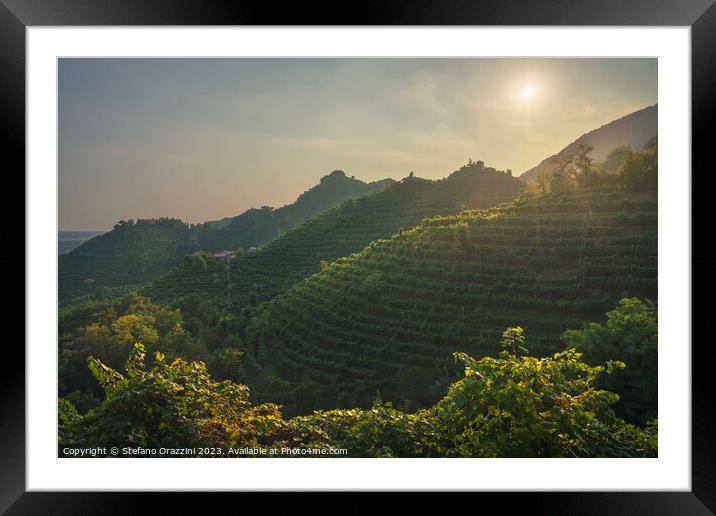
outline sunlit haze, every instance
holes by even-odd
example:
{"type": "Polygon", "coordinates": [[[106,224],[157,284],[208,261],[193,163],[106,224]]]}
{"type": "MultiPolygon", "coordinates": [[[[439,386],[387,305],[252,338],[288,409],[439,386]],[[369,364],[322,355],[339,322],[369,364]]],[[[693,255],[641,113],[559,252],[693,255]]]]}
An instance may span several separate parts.
{"type": "Polygon", "coordinates": [[[102,230],[125,218],[177,217],[193,223],[236,215],[251,207],[285,205],[336,168],[365,181],[405,177],[411,171],[422,178],[442,178],[472,159],[518,175],[588,131],[657,102],[657,61],[653,59],[61,59],[59,65],[59,226],[67,230],[102,230]]]}
{"type": "Polygon", "coordinates": [[[526,84],[521,88],[520,93],[521,96],[526,99],[530,99],[534,97],[536,94],[536,88],[534,85],[530,84],[526,84]]]}

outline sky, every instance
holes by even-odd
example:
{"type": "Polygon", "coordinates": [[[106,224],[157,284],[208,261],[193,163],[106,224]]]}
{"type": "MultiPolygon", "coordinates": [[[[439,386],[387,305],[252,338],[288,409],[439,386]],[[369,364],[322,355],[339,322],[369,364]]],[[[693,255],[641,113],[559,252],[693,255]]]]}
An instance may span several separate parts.
{"type": "Polygon", "coordinates": [[[434,179],[445,177],[471,159],[519,175],[590,130],[657,102],[657,61],[653,59],[434,59],[410,58],[322,59],[284,58],[262,59],[59,59],[58,155],[59,227],[63,230],[109,230],[119,219],[170,216],[194,223],[237,215],[250,207],[286,205],[336,168],[365,181],[405,177],[411,170],[419,177],[434,179]]]}

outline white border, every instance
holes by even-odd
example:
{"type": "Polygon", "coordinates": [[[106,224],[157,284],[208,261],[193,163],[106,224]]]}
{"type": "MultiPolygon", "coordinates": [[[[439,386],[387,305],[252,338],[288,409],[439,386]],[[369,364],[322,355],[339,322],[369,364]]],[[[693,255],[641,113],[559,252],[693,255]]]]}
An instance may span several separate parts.
{"type": "Polygon", "coordinates": [[[27,490],[131,490],[344,489],[579,490],[690,490],[690,404],[690,283],[690,27],[681,28],[265,28],[59,28],[30,27],[27,36],[27,128],[27,258],[27,490]],[[251,460],[163,459],[56,459],[56,365],[57,361],[56,256],[57,57],[64,56],[463,56],[658,57],[660,153],[659,267],[660,349],[659,374],[659,459],[293,459],[251,460]]]}

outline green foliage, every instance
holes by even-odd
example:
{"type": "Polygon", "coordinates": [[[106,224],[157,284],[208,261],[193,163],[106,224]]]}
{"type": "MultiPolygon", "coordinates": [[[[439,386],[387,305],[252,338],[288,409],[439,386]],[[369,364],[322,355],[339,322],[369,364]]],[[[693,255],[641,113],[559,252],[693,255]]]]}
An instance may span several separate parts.
{"type": "Polygon", "coordinates": [[[658,188],[658,151],[655,141],[651,146],[638,153],[633,153],[626,158],[620,167],[617,173],[619,183],[625,188],[631,192],[656,192],[658,188]]]}
{"type": "Polygon", "coordinates": [[[394,382],[387,384],[388,392],[393,400],[399,400],[395,405],[403,411],[413,412],[420,408],[429,406],[442,397],[444,390],[443,386],[448,384],[456,378],[452,368],[446,364],[445,370],[415,365],[406,365],[399,368],[395,375],[394,382]]]}
{"type": "MultiPolygon", "coordinates": [[[[301,436],[297,439],[308,446],[333,446],[350,450],[357,456],[375,457],[652,457],[657,455],[657,433],[655,421],[643,429],[616,418],[611,408],[618,398],[616,394],[594,387],[599,378],[622,367],[619,361],[593,367],[586,364],[575,350],[567,350],[541,359],[504,352],[500,358],[485,357],[478,360],[460,352],[454,355],[465,367],[465,378],[450,386],[447,395],[432,407],[410,414],[397,411],[389,404],[376,404],[369,410],[356,409],[322,411],[290,420],[291,428],[301,436]]],[[[513,337],[520,332],[505,331],[513,337]]]]}
{"type": "Polygon", "coordinates": [[[576,183],[583,188],[589,188],[598,186],[606,182],[606,178],[607,171],[600,166],[595,166],[592,159],[589,155],[594,147],[580,143],[578,147],[578,151],[574,158],[575,174],[576,183]]]}
{"type": "Polygon", "coordinates": [[[606,379],[600,383],[603,387],[619,394],[621,399],[615,409],[628,420],[641,424],[657,416],[658,336],[657,308],[651,301],[625,297],[614,310],[607,312],[607,320],[605,324],[592,323],[584,325],[580,330],[569,330],[564,333],[563,339],[567,346],[583,352],[586,360],[592,363],[598,363],[609,360],[622,359],[627,365],[625,370],[606,379]]]}
{"type": "Polygon", "coordinates": [[[558,193],[567,191],[575,185],[576,179],[576,174],[573,165],[574,156],[570,156],[568,157],[558,157],[553,160],[555,167],[547,181],[549,191],[558,193]]]}
{"type": "Polygon", "coordinates": [[[121,343],[130,344],[137,341],[145,342],[149,345],[153,345],[160,339],[156,327],[156,317],[152,315],[140,314],[127,314],[116,319],[111,325],[111,329],[116,339],[121,343]]]}
{"type": "Polygon", "coordinates": [[[602,163],[595,163],[591,156],[592,146],[579,143],[574,154],[556,156],[552,161],[551,169],[541,171],[535,178],[534,190],[541,194],[548,192],[566,192],[574,188],[593,188],[602,185],[610,185],[622,188],[632,193],[648,192],[653,193],[657,192],[658,176],[658,144],[655,136],[644,147],[641,152],[633,152],[629,146],[619,147],[610,152],[602,163]]]}
{"type": "Polygon", "coordinates": [[[621,146],[623,147],[618,147],[611,151],[606,157],[602,165],[605,170],[609,172],[616,172],[621,166],[626,159],[633,153],[632,149],[628,146],[621,146]]]}
{"type": "Polygon", "coordinates": [[[244,353],[234,348],[220,348],[210,355],[207,366],[214,376],[221,379],[236,379],[240,377],[242,373],[242,365],[244,353]]]}
{"type": "Polygon", "coordinates": [[[228,225],[219,229],[215,223],[194,226],[173,218],[122,220],[115,225],[113,230],[90,240],[72,251],[59,257],[59,297],[62,305],[78,297],[104,293],[105,289],[140,285],[154,280],[179,265],[196,272],[206,271],[209,264],[205,253],[200,252],[257,246],[277,237],[306,220],[351,198],[384,188],[394,181],[388,179],[369,183],[346,177],[343,172],[337,171],[322,179],[320,184],[301,195],[294,203],[275,210],[271,208],[251,209],[232,219],[228,225]]]}
{"type": "Polygon", "coordinates": [[[438,428],[443,439],[455,444],[455,449],[445,448],[445,454],[460,456],[527,457],[611,456],[617,449],[610,448],[609,434],[611,427],[619,424],[609,407],[619,398],[611,393],[594,389],[593,383],[607,369],[611,369],[613,365],[591,367],[581,361],[579,353],[569,350],[543,359],[520,357],[507,353],[498,359],[487,357],[477,360],[460,353],[455,356],[465,367],[465,378],[451,387],[447,396],[433,409],[440,423],[438,428]]]}
{"type": "Polygon", "coordinates": [[[538,189],[543,193],[547,188],[553,192],[563,192],[575,187],[588,188],[596,187],[607,182],[607,171],[600,165],[595,165],[593,159],[590,154],[594,148],[590,145],[579,142],[575,153],[570,155],[557,157],[553,161],[556,168],[549,174],[543,172],[537,181],[538,189]]]}
{"type": "MultiPolygon", "coordinates": [[[[92,403],[92,398],[101,395],[85,365],[88,356],[95,356],[111,368],[119,368],[135,342],[142,341],[151,352],[161,349],[172,357],[180,356],[195,359],[209,360],[211,354],[203,339],[208,331],[200,322],[194,321],[195,336],[184,328],[180,310],[157,306],[137,294],[129,294],[113,300],[89,302],[62,313],[59,323],[59,377],[60,395],[73,400],[78,406],[87,407],[92,403]]],[[[222,345],[227,338],[227,331],[219,329],[223,332],[222,345]]]]}
{"type": "Polygon", "coordinates": [[[213,446],[230,447],[261,446],[282,430],[285,424],[276,405],[270,404],[252,405],[248,400],[249,392],[246,386],[227,381],[218,382],[212,379],[202,362],[187,362],[178,358],[169,363],[161,353],[156,353],[152,367],[145,366],[145,350],[141,344],[135,344],[126,363],[124,376],[93,358],[89,358],[88,363],[92,373],[105,390],[105,397],[100,406],[81,417],[64,402],[60,401],[60,447],[69,442],[94,446],[190,447],[213,446]]]}
{"type": "Polygon", "coordinates": [[[408,414],[394,409],[388,404],[379,404],[368,410],[356,409],[321,411],[315,412],[311,415],[298,417],[289,421],[293,441],[305,447],[316,448],[340,448],[347,449],[350,457],[422,457],[431,456],[435,451],[436,432],[432,428],[434,421],[423,412],[418,415],[408,414]]]}
{"type": "Polygon", "coordinates": [[[210,261],[206,270],[198,270],[185,266],[172,271],[144,289],[141,293],[159,302],[169,302],[188,295],[197,294],[225,310],[227,295],[227,282],[230,281],[231,307],[255,306],[276,296],[310,275],[321,271],[321,261],[331,262],[360,251],[372,243],[399,233],[400,229],[414,226],[428,216],[457,213],[464,206],[472,208],[488,208],[514,199],[522,185],[521,181],[501,172],[474,164],[460,169],[444,180],[430,181],[414,177],[348,201],[335,208],[329,210],[282,234],[257,250],[231,261],[231,274],[228,281],[224,262],[210,261]]]}
{"type": "MultiPolygon", "coordinates": [[[[616,361],[593,367],[581,361],[581,354],[570,349],[541,359],[504,352],[501,357],[476,359],[459,352],[454,357],[465,366],[465,377],[449,387],[447,395],[431,407],[410,414],[395,409],[377,396],[371,409],[324,410],[285,421],[275,404],[250,404],[248,387],[228,381],[213,381],[202,362],[168,361],[157,351],[152,367],[145,366],[145,349],[136,343],[127,359],[124,376],[91,357],[87,363],[106,394],[100,406],[81,416],[67,400],[59,400],[60,447],[69,446],[216,447],[283,447],[348,449],[348,456],[357,457],[643,457],[656,455],[657,430],[655,421],[642,429],[618,419],[610,408],[619,396],[594,387],[600,376],[624,365],[616,361]]],[[[519,332],[508,330],[504,333],[515,339],[519,332]]]]}
{"type": "Polygon", "coordinates": [[[507,328],[503,333],[501,343],[503,351],[514,355],[527,354],[528,350],[522,345],[525,343],[525,339],[522,328],[518,326],[519,327],[507,328]]]}
{"type": "Polygon", "coordinates": [[[150,219],[152,220],[122,221],[116,225],[114,230],[92,239],[70,252],[59,257],[59,297],[61,302],[66,302],[74,297],[101,292],[103,288],[142,284],[155,278],[179,264],[184,254],[196,250],[196,246],[192,239],[192,229],[186,224],[176,219],[150,219]]]}
{"type": "Polygon", "coordinates": [[[657,199],[649,195],[635,196],[607,184],[594,189],[573,188],[563,193],[525,194],[515,203],[484,211],[467,211],[455,216],[431,218],[389,239],[374,241],[360,252],[334,261],[326,271],[308,277],[257,309],[242,338],[254,372],[249,385],[263,398],[285,403],[287,413],[294,412],[294,389],[308,377],[314,390],[310,398],[321,401],[311,409],[341,406],[370,406],[377,388],[395,406],[416,408],[436,401],[433,397],[418,399],[397,383],[397,372],[406,367],[421,367],[443,390],[453,378],[446,370],[450,346],[456,344],[474,356],[497,355],[502,331],[517,320],[530,336],[530,352],[539,355],[560,351],[559,337],[566,329],[578,327],[586,320],[599,320],[618,298],[635,296],[655,299],[657,294],[657,199]],[[466,226],[470,245],[466,248],[454,235],[466,226]]]}
{"type": "MultiPolygon", "coordinates": [[[[60,310],[59,419],[61,445],[222,446],[277,446],[349,448],[351,456],[384,457],[612,457],[655,456],[657,443],[656,409],[657,307],[634,296],[656,299],[657,257],[656,142],[641,153],[625,153],[616,174],[592,162],[586,145],[537,192],[524,192],[512,203],[481,211],[463,209],[490,206],[515,197],[521,182],[472,160],[444,181],[425,181],[412,175],[389,187],[348,201],[290,230],[256,221],[276,222],[277,211],[265,206],[235,223],[256,227],[255,238],[269,226],[282,236],[225,264],[196,251],[199,235],[220,231],[216,226],[196,228],[171,219],[120,222],[104,245],[105,251],[123,240],[140,261],[121,261],[111,280],[72,275],[76,296],[60,310]],[[143,290],[164,307],[136,294],[117,296],[127,280],[121,269],[137,267],[133,282],[158,272],[157,263],[181,249],[185,264],[143,290]],[[142,254],[142,239],[152,232],[181,234],[163,252],[142,254]],[[286,403],[285,414],[304,414],[286,421],[273,403],[252,405],[242,379],[259,400],[286,403]],[[457,381],[449,352],[457,346],[465,352],[454,355],[465,368],[465,377],[457,381]],[[596,320],[619,298],[623,298],[604,323],[583,325],[584,320],[596,320]],[[155,359],[151,366],[144,365],[147,352],[155,359]],[[231,296],[231,312],[226,305],[227,289],[231,296]],[[557,345],[561,334],[569,349],[557,345]]],[[[341,173],[324,179],[341,183],[341,173]]]]}
{"type": "Polygon", "coordinates": [[[62,397],[58,397],[58,431],[60,447],[67,446],[76,446],[79,440],[83,438],[82,434],[84,430],[82,426],[83,424],[83,419],[73,404],[68,400],[62,397]]]}
{"type": "Polygon", "coordinates": [[[469,238],[468,233],[469,227],[466,222],[458,222],[455,226],[454,232],[456,243],[457,241],[464,250],[468,249],[469,243],[469,238]]]}
{"type": "Polygon", "coordinates": [[[184,256],[184,265],[189,268],[195,270],[199,271],[206,270],[208,265],[208,259],[209,259],[205,253],[198,251],[184,256]]]}
{"type": "Polygon", "coordinates": [[[233,218],[226,227],[217,232],[211,223],[197,227],[197,237],[203,249],[217,251],[242,247],[246,248],[263,244],[298,226],[305,221],[350,199],[356,198],[364,194],[382,189],[395,182],[391,179],[386,179],[369,183],[347,177],[343,171],[337,170],[321,179],[319,184],[302,193],[294,203],[276,209],[266,206],[259,209],[253,208],[233,218]]]}

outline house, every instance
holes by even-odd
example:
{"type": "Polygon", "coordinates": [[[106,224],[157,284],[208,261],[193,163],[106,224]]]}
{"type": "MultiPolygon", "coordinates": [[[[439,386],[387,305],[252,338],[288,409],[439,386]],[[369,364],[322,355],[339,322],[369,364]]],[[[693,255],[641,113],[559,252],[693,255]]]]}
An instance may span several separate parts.
{"type": "Polygon", "coordinates": [[[219,252],[212,255],[212,259],[220,260],[231,257],[234,253],[234,251],[225,250],[220,252],[219,252]]]}

